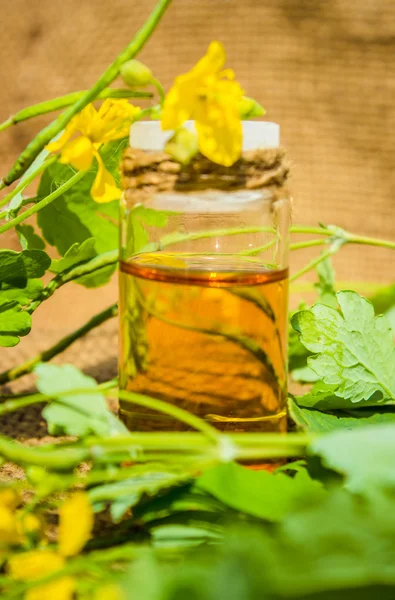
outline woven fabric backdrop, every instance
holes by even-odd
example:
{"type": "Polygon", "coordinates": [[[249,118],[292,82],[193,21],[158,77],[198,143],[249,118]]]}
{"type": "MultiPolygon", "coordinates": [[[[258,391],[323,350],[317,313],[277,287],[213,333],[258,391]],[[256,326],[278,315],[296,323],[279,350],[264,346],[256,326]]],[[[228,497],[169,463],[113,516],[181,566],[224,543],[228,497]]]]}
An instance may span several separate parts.
{"type": "MultiPolygon", "coordinates": [[[[167,87],[175,75],[189,69],[203,53],[211,39],[222,40],[227,50],[228,60],[248,94],[257,98],[268,109],[267,118],[281,123],[282,139],[294,164],[292,187],[295,199],[294,221],[300,223],[334,223],[359,234],[395,238],[394,212],[395,88],[395,2],[390,0],[173,0],[173,4],[141,56],[167,87]]],[[[0,119],[26,105],[89,86],[129,41],[155,4],[155,0],[136,1],[130,0],[36,0],[3,0],[1,8],[0,66],[2,86],[0,98],[0,119]]],[[[106,290],[86,291],[77,286],[63,290],[36,312],[35,320],[41,328],[54,332],[53,339],[86,320],[91,311],[107,304],[117,294],[115,283],[106,290]],[[55,320],[62,313],[62,321],[55,320]]],[[[393,253],[379,248],[349,247],[335,261],[338,278],[387,282],[393,279],[393,253]]],[[[2,135],[0,150],[0,171],[10,166],[21,149],[49,119],[42,118],[15,127],[2,135]]],[[[18,349],[7,351],[8,360],[18,353],[29,352],[31,341],[25,340],[18,349]]],[[[300,253],[292,259],[295,269],[307,256],[300,253]]]]}

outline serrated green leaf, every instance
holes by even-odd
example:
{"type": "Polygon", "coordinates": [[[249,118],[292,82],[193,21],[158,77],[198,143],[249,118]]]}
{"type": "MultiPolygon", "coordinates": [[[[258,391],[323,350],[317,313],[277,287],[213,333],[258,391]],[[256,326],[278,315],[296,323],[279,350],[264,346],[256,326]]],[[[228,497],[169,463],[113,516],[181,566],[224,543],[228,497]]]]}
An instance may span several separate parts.
{"type": "Polygon", "coordinates": [[[325,259],[325,260],[318,264],[316,268],[319,280],[315,285],[318,294],[319,302],[333,308],[337,308],[337,302],[335,286],[335,276],[330,257],[325,259]]]}
{"type": "Polygon", "coordinates": [[[185,482],[188,476],[168,471],[154,470],[149,466],[143,470],[140,468],[134,477],[126,480],[95,487],[89,491],[89,497],[92,503],[103,502],[109,502],[111,505],[110,510],[113,521],[116,523],[120,521],[128,509],[136,505],[142,496],[142,495],[153,496],[161,490],[166,489],[185,482]]]}
{"type": "Polygon", "coordinates": [[[40,236],[35,233],[33,226],[29,225],[22,224],[15,227],[21,246],[23,250],[30,249],[28,250],[36,249],[41,250],[45,249],[45,242],[40,236]]]}
{"type": "Polygon", "coordinates": [[[311,453],[319,455],[326,466],[344,475],[346,487],[353,492],[362,493],[375,497],[380,489],[386,489],[395,491],[395,424],[388,424],[374,425],[359,428],[352,431],[336,431],[313,441],[309,449],[311,453]]]}
{"type": "Polygon", "coordinates": [[[289,398],[288,405],[290,418],[295,422],[298,429],[313,433],[326,433],[340,429],[344,429],[350,431],[360,427],[369,425],[395,423],[395,413],[390,407],[375,411],[371,409],[363,408],[356,410],[345,411],[341,410],[334,410],[329,412],[325,412],[312,408],[305,408],[301,406],[294,399],[289,398]]]}
{"type": "Polygon", "coordinates": [[[53,435],[65,434],[79,436],[85,436],[91,433],[99,435],[108,435],[112,436],[122,433],[127,433],[126,427],[108,409],[104,395],[100,393],[94,394],[84,394],[83,392],[73,395],[58,396],[64,392],[83,389],[94,389],[98,386],[94,379],[85,375],[72,365],[64,365],[60,366],[45,364],[39,364],[34,371],[38,378],[37,387],[40,392],[54,399],[51,404],[47,405],[43,411],[43,416],[47,420],[49,432],[53,435]]]}
{"type": "Polygon", "coordinates": [[[308,364],[324,383],[333,386],[333,395],[352,403],[384,403],[389,404],[395,402],[395,350],[391,329],[385,317],[381,316],[375,317],[372,304],[354,292],[345,291],[336,293],[341,313],[328,306],[317,304],[310,310],[297,313],[292,319],[292,325],[300,334],[300,339],[304,346],[316,355],[308,359],[308,364]]]}
{"type": "Polygon", "coordinates": [[[51,260],[47,254],[41,250],[25,250],[18,252],[11,250],[0,250],[0,284],[6,284],[14,287],[25,288],[29,278],[37,278],[42,277],[50,265],[51,260]]]}
{"type": "Polygon", "coordinates": [[[304,496],[318,498],[325,493],[320,483],[312,480],[305,470],[299,472],[292,478],[283,473],[274,474],[263,470],[259,471],[250,470],[234,463],[229,463],[218,466],[205,472],[197,481],[198,488],[202,489],[233,509],[270,521],[280,521],[304,496]]]}
{"type": "Polygon", "coordinates": [[[51,264],[51,272],[58,273],[78,264],[86,261],[97,255],[95,248],[95,238],[89,238],[81,243],[75,243],[68,249],[63,258],[58,260],[54,259],[51,264]]]}
{"type": "Polygon", "coordinates": [[[15,301],[10,301],[0,305],[0,346],[7,347],[11,347],[17,345],[19,342],[19,337],[27,335],[30,331],[31,327],[31,316],[26,312],[22,311],[19,303],[15,301]]]}

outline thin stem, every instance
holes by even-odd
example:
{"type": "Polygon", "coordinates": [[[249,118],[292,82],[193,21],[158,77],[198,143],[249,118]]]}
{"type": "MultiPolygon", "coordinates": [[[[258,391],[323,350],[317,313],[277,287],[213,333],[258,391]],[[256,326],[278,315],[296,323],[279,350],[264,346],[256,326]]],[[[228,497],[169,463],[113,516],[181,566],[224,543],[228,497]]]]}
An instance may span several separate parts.
{"type": "Polygon", "coordinates": [[[395,242],[373,238],[365,236],[360,236],[352,234],[345,232],[347,242],[356,244],[376,246],[379,247],[385,247],[391,249],[395,249],[395,242]]]}
{"type": "Polygon", "coordinates": [[[295,243],[290,245],[290,251],[302,249],[314,246],[324,245],[328,243],[326,239],[319,239],[317,240],[312,240],[301,242],[295,243]]]}
{"type": "Polygon", "coordinates": [[[69,189],[76,183],[85,176],[88,171],[87,170],[83,170],[76,173],[67,181],[53,192],[32,207],[0,227],[0,234],[11,229],[42,209],[47,206],[69,189]]]}
{"type": "Polygon", "coordinates": [[[118,311],[117,304],[113,304],[104,310],[94,316],[85,324],[60,340],[48,349],[41,352],[34,357],[16,367],[0,373],[0,384],[12,381],[22,376],[32,372],[35,366],[41,362],[47,362],[57,355],[65,350],[74,342],[78,339],[84,336],[93,329],[108,320],[116,316],[118,311]]]}
{"type": "Polygon", "coordinates": [[[278,239],[274,239],[272,240],[266,244],[259,247],[252,248],[238,253],[242,256],[253,256],[260,253],[265,251],[276,245],[278,239]]]}
{"type": "MultiPolygon", "coordinates": [[[[23,121],[68,107],[78,101],[89,90],[83,90],[75,92],[27,107],[19,111],[0,124],[0,132],[5,130],[9,127],[23,121]]],[[[105,88],[97,97],[97,99],[116,98],[150,98],[153,94],[149,92],[126,89],[121,89],[105,88]]]]}
{"type": "Polygon", "coordinates": [[[324,235],[329,237],[333,235],[333,232],[323,227],[316,228],[318,227],[303,226],[299,226],[295,225],[297,226],[291,226],[290,231],[291,233],[312,234],[324,235]]]}
{"type": "Polygon", "coordinates": [[[101,254],[86,262],[64,271],[53,278],[41,292],[39,297],[35,300],[31,302],[25,310],[30,314],[31,314],[39,307],[42,302],[52,296],[54,292],[68,282],[73,281],[102,269],[113,265],[118,262],[118,249],[101,254]]]}
{"type": "Polygon", "coordinates": [[[9,203],[17,194],[25,189],[32,181],[52,164],[57,160],[57,156],[50,156],[35,170],[31,173],[22,181],[15,187],[15,189],[2,199],[0,201],[0,206],[3,206],[9,203]]]}
{"type": "Polygon", "coordinates": [[[186,233],[178,232],[172,233],[164,236],[157,242],[148,243],[144,248],[139,251],[139,254],[142,253],[154,252],[162,250],[168,246],[179,243],[217,237],[240,235],[255,233],[275,233],[274,227],[262,226],[250,226],[252,227],[240,228],[219,229],[186,233]]]}
{"type": "Polygon", "coordinates": [[[160,101],[160,104],[162,107],[165,99],[165,93],[164,89],[162,85],[156,78],[152,78],[151,82],[152,84],[156,89],[158,93],[160,101]]]}
{"type": "Polygon", "coordinates": [[[120,390],[115,391],[110,391],[105,394],[109,397],[118,398],[124,401],[157,411],[171,416],[175,419],[184,423],[204,434],[209,439],[217,443],[221,435],[217,430],[202,419],[176,406],[163,401],[139,394],[120,390]]]}
{"type": "Polygon", "coordinates": [[[329,249],[328,251],[324,252],[320,255],[307,264],[307,265],[290,277],[291,282],[300,277],[314,268],[320,263],[335,253],[333,249],[329,249]]]}
{"type": "Polygon", "coordinates": [[[121,66],[127,61],[133,58],[141,50],[152,34],[161,18],[170,4],[172,0],[159,0],[156,6],[142,27],[135,36],[129,45],[120,53],[116,59],[104,72],[90,90],[82,95],[74,104],[69,107],[54,121],[46,127],[32,140],[21,154],[9,172],[2,180],[2,185],[7,186],[20,178],[44,147],[59,133],[64,129],[72,118],[96,98],[119,74],[121,66]]]}

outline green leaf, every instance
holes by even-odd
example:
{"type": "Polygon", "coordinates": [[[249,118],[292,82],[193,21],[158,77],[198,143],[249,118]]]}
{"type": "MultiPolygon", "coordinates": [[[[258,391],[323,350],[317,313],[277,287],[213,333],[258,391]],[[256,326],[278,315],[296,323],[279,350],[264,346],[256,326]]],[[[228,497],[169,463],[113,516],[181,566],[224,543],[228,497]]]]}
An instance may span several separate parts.
{"type": "Polygon", "coordinates": [[[293,399],[289,398],[288,404],[290,416],[295,423],[298,429],[313,433],[325,433],[340,429],[351,431],[362,426],[378,424],[395,423],[395,413],[391,407],[383,408],[378,411],[365,408],[356,410],[346,411],[337,410],[329,412],[324,412],[311,408],[305,408],[301,406],[293,399]]]}
{"type": "Polygon", "coordinates": [[[30,249],[28,250],[36,249],[41,250],[45,249],[45,242],[40,236],[35,233],[33,226],[29,225],[22,224],[15,227],[21,246],[23,250],[30,249]]]}
{"type": "Polygon", "coordinates": [[[379,489],[395,490],[395,424],[382,424],[363,427],[350,431],[339,430],[317,439],[310,446],[309,451],[320,456],[324,465],[344,475],[345,479],[345,486],[351,491],[376,497],[379,489]]]}
{"type": "Polygon", "coordinates": [[[65,435],[85,436],[91,433],[99,435],[116,435],[120,433],[127,433],[126,427],[108,409],[104,395],[100,393],[94,394],[84,394],[83,392],[71,395],[59,396],[60,394],[68,391],[88,389],[88,390],[97,388],[97,384],[94,379],[85,375],[72,365],[57,366],[46,364],[39,364],[34,371],[38,378],[37,387],[40,392],[54,399],[51,404],[45,407],[42,414],[47,421],[50,434],[54,435],[67,434],[65,435]]]}
{"type": "Polygon", "coordinates": [[[319,280],[315,285],[319,298],[319,302],[336,309],[338,305],[336,297],[335,282],[335,276],[330,257],[325,259],[325,260],[318,264],[316,268],[319,280]]]}
{"type": "Polygon", "coordinates": [[[239,112],[241,119],[250,119],[258,116],[262,116],[267,112],[255,99],[245,96],[244,96],[241,100],[239,104],[239,112]]]}
{"type": "Polygon", "coordinates": [[[30,300],[38,298],[44,286],[40,279],[29,279],[25,288],[15,288],[4,283],[1,290],[0,288],[0,305],[10,301],[16,301],[23,306],[28,304],[30,300]]]}
{"type": "Polygon", "coordinates": [[[80,244],[78,243],[73,244],[67,251],[62,259],[52,261],[50,270],[55,273],[58,273],[78,264],[86,261],[97,255],[95,248],[95,238],[89,238],[80,244]]]}
{"type": "Polygon", "coordinates": [[[128,229],[131,233],[128,243],[126,253],[129,256],[141,250],[149,242],[149,231],[147,227],[163,228],[167,225],[169,216],[176,214],[178,214],[171,211],[160,211],[140,205],[133,208],[130,212],[128,217],[129,221],[128,225],[128,229]]]}
{"type": "Polygon", "coordinates": [[[310,310],[299,312],[292,319],[292,325],[300,334],[300,339],[304,346],[316,355],[308,359],[308,364],[323,382],[331,386],[333,395],[345,400],[344,406],[357,403],[395,403],[395,349],[391,330],[385,317],[381,316],[375,317],[372,304],[354,292],[343,291],[335,294],[341,309],[341,313],[328,306],[317,304],[310,310]]]}
{"type": "MultiPolygon", "coordinates": [[[[93,165],[91,171],[74,186],[68,190],[54,202],[38,212],[37,223],[41,230],[46,241],[51,245],[55,246],[61,256],[65,256],[66,252],[76,243],[81,244],[90,238],[95,238],[95,250],[97,254],[116,249],[118,245],[118,214],[119,204],[117,200],[104,204],[97,204],[91,197],[90,192],[97,170],[97,165],[93,165]]],[[[46,170],[41,179],[38,191],[37,200],[41,200],[57,187],[69,179],[75,173],[69,166],[55,163],[46,170]]],[[[126,139],[107,144],[100,151],[107,169],[111,172],[117,181],[119,181],[119,166],[122,153],[127,143],[126,139]]],[[[96,287],[107,283],[117,266],[110,266],[91,276],[85,277],[78,282],[88,287],[96,287]]]]}
{"type": "Polygon", "coordinates": [[[263,470],[259,471],[250,470],[234,463],[221,465],[205,472],[197,481],[198,488],[202,489],[233,509],[270,521],[279,521],[298,503],[305,497],[318,498],[325,493],[320,483],[312,480],[305,470],[299,472],[292,478],[283,473],[272,474],[263,470]]]}
{"type": "Polygon", "coordinates": [[[48,255],[43,250],[25,250],[18,252],[11,250],[0,250],[0,283],[22,288],[26,287],[29,278],[38,278],[44,275],[49,266],[51,261],[48,255]]]}
{"type": "Polygon", "coordinates": [[[11,301],[0,305],[0,346],[7,347],[11,347],[16,345],[20,342],[19,337],[27,335],[30,331],[31,327],[31,316],[26,312],[22,311],[19,303],[15,301],[11,301]]]}
{"type": "Polygon", "coordinates": [[[170,488],[185,482],[191,476],[182,474],[156,469],[149,465],[136,468],[136,476],[125,480],[95,487],[89,491],[89,496],[92,503],[103,502],[109,502],[111,505],[110,510],[113,522],[117,523],[120,521],[128,509],[136,505],[143,495],[153,496],[161,490],[170,488]]]}

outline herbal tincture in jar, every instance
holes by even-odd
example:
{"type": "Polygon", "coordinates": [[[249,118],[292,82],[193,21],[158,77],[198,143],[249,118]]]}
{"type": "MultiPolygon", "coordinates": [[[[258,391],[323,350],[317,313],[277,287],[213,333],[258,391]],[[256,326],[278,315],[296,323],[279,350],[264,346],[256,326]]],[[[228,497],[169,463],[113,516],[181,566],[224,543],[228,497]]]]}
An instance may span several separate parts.
{"type": "MultiPolygon", "coordinates": [[[[241,159],[231,167],[221,167],[199,155],[186,167],[181,167],[162,151],[164,134],[156,122],[141,122],[133,125],[131,131],[131,148],[127,150],[123,165],[125,191],[121,203],[120,334],[120,388],[170,402],[199,416],[225,432],[286,431],[286,363],[287,331],[289,199],[285,185],[289,166],[278,148],[278,125],[270,123],[244,122],[244,149],[241,159]]],[[[171,431],[188,429],[182,423],[166,415],[120,402],[120,416],[132,431],[171,431]]]]}

